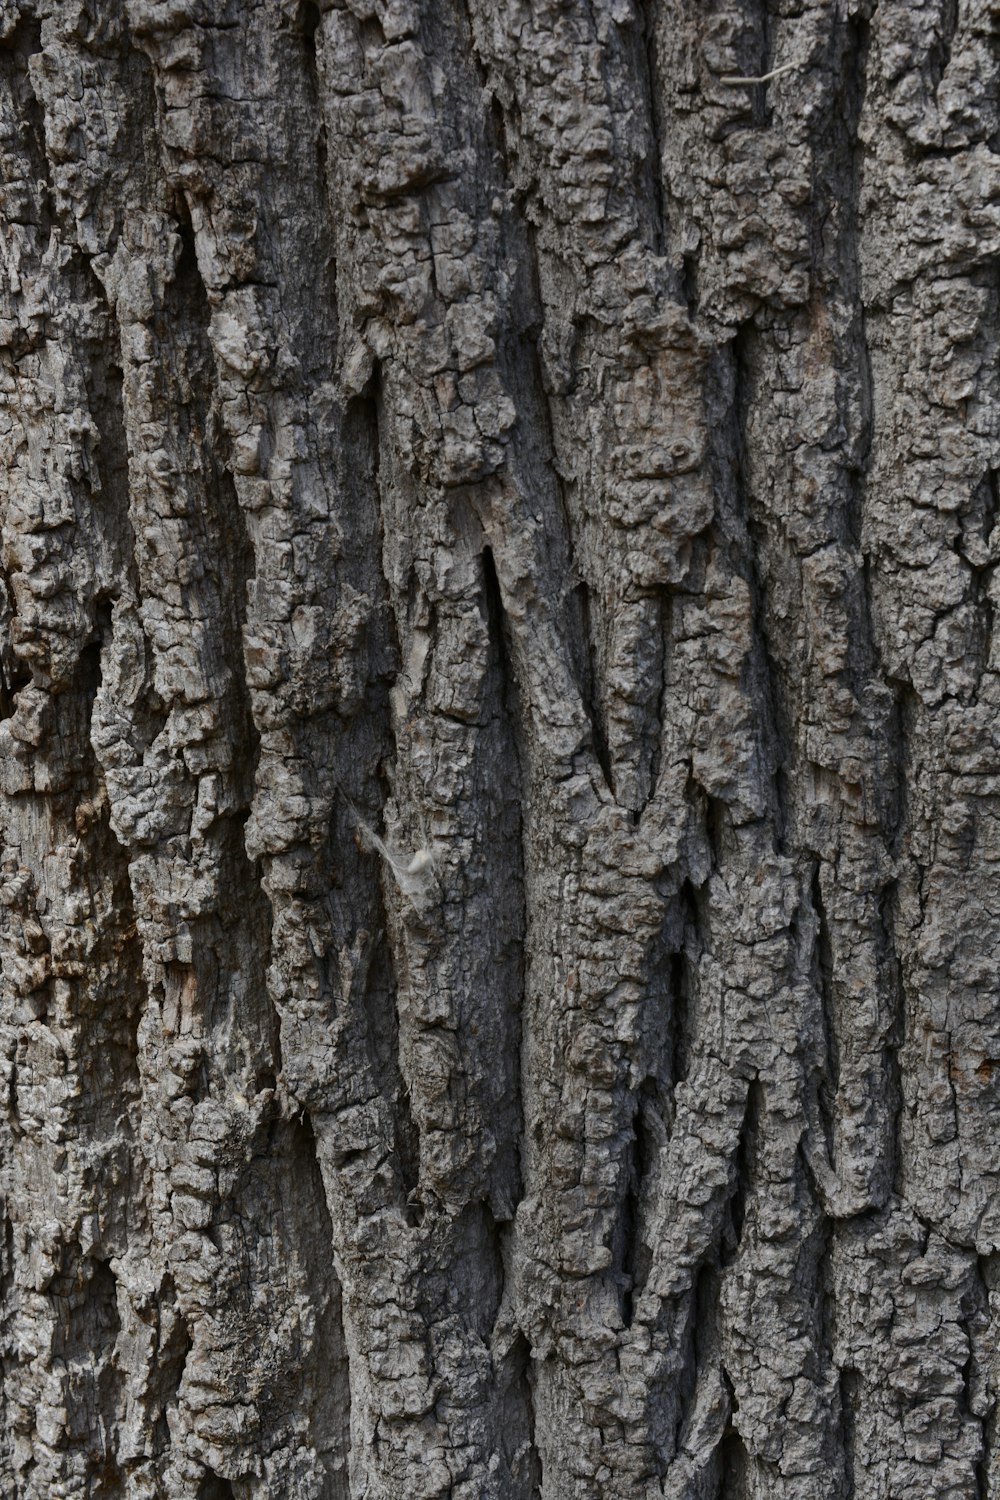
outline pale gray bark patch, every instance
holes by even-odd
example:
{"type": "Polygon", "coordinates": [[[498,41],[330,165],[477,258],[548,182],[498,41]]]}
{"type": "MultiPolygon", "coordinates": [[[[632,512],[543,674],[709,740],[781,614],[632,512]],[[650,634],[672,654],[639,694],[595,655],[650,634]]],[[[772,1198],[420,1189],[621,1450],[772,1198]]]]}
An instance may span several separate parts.
{"type": "Polygon", "coordinates": [[[493,2],[489,0],[0,0],[0,1353],[0,1491],[18,1498],[400,1500],[999,1500],[996,1327],[1000,1256],[996,565],[998,555],[1000,16],[995,0],[493,2]]]}

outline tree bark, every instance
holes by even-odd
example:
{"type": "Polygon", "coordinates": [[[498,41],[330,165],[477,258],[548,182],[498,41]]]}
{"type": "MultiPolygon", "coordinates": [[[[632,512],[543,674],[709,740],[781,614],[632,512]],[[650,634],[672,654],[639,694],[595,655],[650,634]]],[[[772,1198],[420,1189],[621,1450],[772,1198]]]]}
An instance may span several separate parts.
{"type": "Polygon", "coordinates": [[[996,1413],[1000,1300],[1000,645],[994,640],[1000,412],[1000,2],[976,0],[0,0],[0,863],[2,1126],[0,1493],[21,1500],[266,1500],[1000,1500],[996,1413]]]}

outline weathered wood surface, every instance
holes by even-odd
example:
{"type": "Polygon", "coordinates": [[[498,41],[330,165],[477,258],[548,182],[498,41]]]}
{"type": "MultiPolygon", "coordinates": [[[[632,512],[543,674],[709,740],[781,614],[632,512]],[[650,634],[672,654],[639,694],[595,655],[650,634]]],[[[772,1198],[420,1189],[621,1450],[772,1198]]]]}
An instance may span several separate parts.
{"type": "Polygon", "coordinates": [[[4,1227],[0,1243],[0,1493],[15,1500],[212,1500],[999,1500],[997,1318],[1000,1314],[1000,650],[993,634],[1000,436],[1000,4],[982,0],[219,0],[0,0],[0,790],[4,1227]]]}

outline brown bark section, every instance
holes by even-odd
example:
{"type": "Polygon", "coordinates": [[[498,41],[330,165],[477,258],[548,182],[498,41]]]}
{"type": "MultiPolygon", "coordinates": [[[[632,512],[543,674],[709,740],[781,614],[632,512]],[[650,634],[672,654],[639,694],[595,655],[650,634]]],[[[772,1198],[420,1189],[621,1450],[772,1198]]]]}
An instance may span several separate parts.
{"type": "Polygon", "coordinates": [[[1000,1310],[999,666],[993,639],[1000,426],[1000,9],[990,0],[512,0],[6,0],[0,4],[0,1035],[5,1104],[0,1139],[0,1491],[18,1499],[265,1500],[1000,1500],[995,1314],[1000,1310]]]}

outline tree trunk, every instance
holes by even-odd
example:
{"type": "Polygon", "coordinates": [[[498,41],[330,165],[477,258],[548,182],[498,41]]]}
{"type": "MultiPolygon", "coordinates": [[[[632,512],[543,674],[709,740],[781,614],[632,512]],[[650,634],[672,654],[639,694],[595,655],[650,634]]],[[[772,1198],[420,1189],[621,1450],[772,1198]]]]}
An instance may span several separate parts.
{"type": "Polygon", "coordinates": [[[3,462],[0,753],[4,1236],[0,1236],[0,1493],[21,1500],[271,1500],[1000,1500],[996,1406],[1000,1301],[1000,646],[993,638],[1000,432],[1000,0],[49,0],[0,0],[0,458],[3,462]]]}

